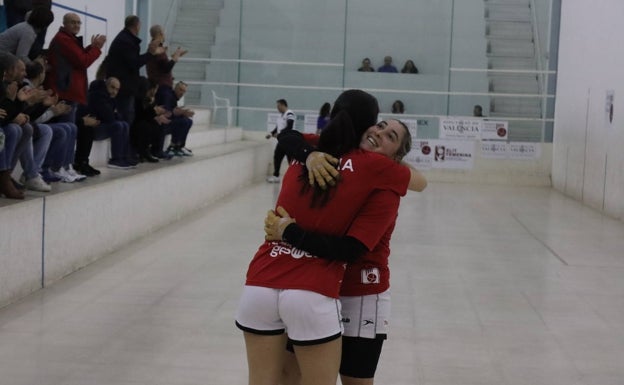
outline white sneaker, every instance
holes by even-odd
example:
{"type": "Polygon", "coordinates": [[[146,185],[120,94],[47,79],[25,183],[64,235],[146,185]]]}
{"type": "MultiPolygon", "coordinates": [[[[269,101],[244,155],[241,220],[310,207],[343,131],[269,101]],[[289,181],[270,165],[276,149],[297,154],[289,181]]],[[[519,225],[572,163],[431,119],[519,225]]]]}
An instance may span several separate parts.
{"type": "Polygon", "coordinates": [[[277,176],[270,176],[266,179],[268,183],[278,183],[280,182],[280,178],[277,176]]]}
{"type": "Polygon", "coordinates": [[[63,183],[72,183],[76,181],[75,177],[71,175],[62,167],[60,167],[58,171],[53,171],[54,175],[60,178],[63,183]]]}
{"type": "Polygon", "coordinates": [[[68,164],[70,165],[66,168],[67,173],[73,177],[74,177],[75,181],[81,181],[86,179],[87,177],[88,176],[79,173],[75,170],[74,169],[72,164],[68,164]]]}
{"type": "Polygon", "coordinates": [[[39,174],[38,173],[35,177],[25,180],[24,183],[25,188],[33,191],[46,192],[50,192],[51,190],[51,186],[45,182],[39,174]]]}

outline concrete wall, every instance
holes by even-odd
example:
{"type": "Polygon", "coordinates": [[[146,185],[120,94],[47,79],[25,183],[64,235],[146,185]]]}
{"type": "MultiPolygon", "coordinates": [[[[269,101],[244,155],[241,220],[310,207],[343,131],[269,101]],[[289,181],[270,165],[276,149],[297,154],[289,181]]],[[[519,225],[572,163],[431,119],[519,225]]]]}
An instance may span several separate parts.
{"type": "MultiPolygon", "coordinates": [[[[60,188],[61,192],[50,194],[30,194],[25,202],[2,200],[0,207],[0,307],[14,301],[79,269],[136,239],[192,213],[199,208],[207,205],[254,182],[262,181],[267,175],[272,156],[271,143],[261,138],[257,140],[241,140],[243,133],[238,129],[238,135],[228,139],[225,132],[221,132],[222,141],[208,148],[196,148],[195,157],[180,162],[134,174],[112,177],[106,169],[97,180],[60,188]]],[[[215,134],[220,130],[210,130],[215,134]]]]}
{"type": "Polygon", "coordinates": [[[621,72],[624,67],[624,51],[618,47],[624,30],[621,20],[624,13],[624,2],[617,0],[605,0],[598,2],[589,2],[581,0],[567,0],[562,3],[557,96],[555,118],[553,161],[553,186],[564,193],[614,217],[624,220],[624,153],[621,149],[624,145],[624,77],[621,72]],[[608,90],[612,90],[615,95],[612,121],[609,121],[606,99],[608,90]]]}

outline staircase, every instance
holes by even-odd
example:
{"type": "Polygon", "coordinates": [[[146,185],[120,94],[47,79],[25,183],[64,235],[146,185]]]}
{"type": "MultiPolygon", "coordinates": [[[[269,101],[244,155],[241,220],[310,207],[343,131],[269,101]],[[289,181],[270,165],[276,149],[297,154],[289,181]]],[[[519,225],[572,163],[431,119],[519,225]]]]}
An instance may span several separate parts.
{"type": "MultiPolygon", "coordinates": [[[[529,0],[485,0],[486,36],[488,43],[488,68],[492,70],[538,70],[532,20],[531,4],[529,0]]],[[[509,97],[493,96],[490,101],[490,116],[529,118],[540,119],[542,115],[541,98],[509,97]]],[[[539,78],[537,74],[530,74],[507,72],[490,72],[488,76],[490,92],[499,93],[526,94],[540,94],[539,78]]],[[[542,122],[525,121],[511,121],[510,122],[510,141],[540,141],[542,122]]]]}
{"type": "MultiPolygon", "coordinates": [[[[219,24],[220,12],[224,5],[224,0],[181,0],[176,19],[170,39],[170,44],[172,48],[179,46],[189,50],[185,58],[211,58],[211,46],[214,45],[216,29],[219,24]]],[[[206,74],[207,62],[191,62],[182,60],[176,64],[174,70],[176,78],[185,81],[206,81],[206,74]]],[[[186,105],[199,105],[201,100],[201,87],[190,86],[185,96],[186,105]]]]}

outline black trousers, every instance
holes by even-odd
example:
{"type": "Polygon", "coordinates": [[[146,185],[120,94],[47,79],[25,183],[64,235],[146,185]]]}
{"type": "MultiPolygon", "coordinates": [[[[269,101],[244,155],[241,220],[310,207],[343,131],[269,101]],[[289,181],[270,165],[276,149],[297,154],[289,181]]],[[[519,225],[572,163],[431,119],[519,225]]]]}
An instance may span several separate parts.
{"type": "Polygon", "coordinates": [[[286,155],[286,153],[278,143],[274,151],[274,171],[273,175],[277,177],[279,177],[281,164],[283,160],[286,155]]]}

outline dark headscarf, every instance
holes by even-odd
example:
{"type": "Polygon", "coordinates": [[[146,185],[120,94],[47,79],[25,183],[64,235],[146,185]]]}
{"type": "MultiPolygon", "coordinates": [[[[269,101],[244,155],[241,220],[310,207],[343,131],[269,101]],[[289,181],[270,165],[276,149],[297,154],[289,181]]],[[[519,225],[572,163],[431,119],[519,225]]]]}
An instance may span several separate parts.
{"type": "Polygon", "coordinates": [[[361,90],[346,90],[335,100],[330,116],[331,119],[326,128],[323,130],[319,139],[318,150],[328,153],[335,157],[339,157],[350,151],[359,147],[360,138],[368,128],[374,125],[377,121],[377,116],[379,112],[379,107],[376,98],[370,94],[361,90]]]}
{"type": "MultiPolygon", "coordinates": [[[[317,149],[338,158],[355,149],[359,148],[360,138],[368,128],[376,124],[379,111],[378,103],[375,97],[361,90],[346,90],[335,100],[330,116],[331,120],[321,134],[319,140],[317,149]]],[[[324,190],[315,185],[311,203],[312,207],[325,205],[330,198],[334,189],[330,188],[324,190]]],[[[304,169],[300,179],[303,183],[303,193],[310,187],[307,181],[307,169],[304,169]]]]}

